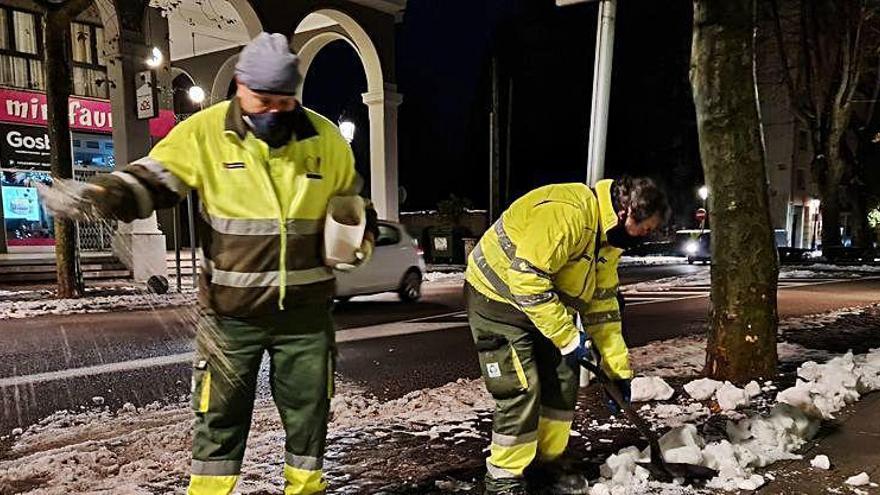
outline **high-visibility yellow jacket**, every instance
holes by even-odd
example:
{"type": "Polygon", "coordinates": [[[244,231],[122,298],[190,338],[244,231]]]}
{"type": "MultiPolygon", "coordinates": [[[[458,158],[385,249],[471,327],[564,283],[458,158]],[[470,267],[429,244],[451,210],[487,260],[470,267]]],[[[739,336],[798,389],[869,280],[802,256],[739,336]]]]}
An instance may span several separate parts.
{"type": "MultiPolygon", "coordinates": [[[[238,98],[205,109],[179,124],[143,158],[118,171],[94,180],[110,192],[108,208],[122,221],[148,217],[154,209],[172,207],[192,189],[198,190],[202,206],[202,215],[210,227],[209,232],[200,232],[204,254],[200,284],[200,302],[221,315],[244,317],[278,311],[287,306],[328,301],[334,291],[334,274],[322,261],[323,227],[328,201],[332,196],[357,194],[360,185],[351,150],[334,123],[299,105],[295,113],[294,138],[284,147],[272,149],[255,137],[243,119],[238,98]],[[278,169],[287,180],[278,180],[278,169]]],[[[375,212],[367,212],[374,228],[375,212]]]]}
{"type": "Polygon", "coordinates": [[[524,312],[541,332],[566,354],[578,344],[578,331],[573,316],[579,314],[585,328],[603,357],[604,368],[612,378],[629,378],[633,375],[629,365],[628,350],[622,335],[621,316],[617,300],[618,278],[617,269],[622,250],[608,245],[606,232],[619,222],[611,200],[612,180],[602,180],[596,186],[595,193],[585,184],[561,184],[542,187],[527,194],[515,202],[483,237],[469,257],[466,278],[469,284],[490,299],[506,303],[524,312]]]}

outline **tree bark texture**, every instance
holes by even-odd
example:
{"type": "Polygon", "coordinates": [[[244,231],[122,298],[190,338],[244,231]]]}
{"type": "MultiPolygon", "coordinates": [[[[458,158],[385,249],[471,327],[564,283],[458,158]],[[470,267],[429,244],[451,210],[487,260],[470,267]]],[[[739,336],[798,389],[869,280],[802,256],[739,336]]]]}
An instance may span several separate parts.
{"type": "MultiPolygon", "coordinates": [[[[44,59],[48,116],[48,130],[51,152],[51,172],[54,177],[64,179],[73,179],[73,167],[68,102],[72,89],[72,59],[70,22],[90,4],[88,0],[72,0],[66,4],[47,7],[46,28],[44,32],[44,59]]],[[[56,262],[57,266],[57,297],[62,298],[80,297],[83,292],[82,281],[79,269],[78,244],[75,221],[55,217],[56,262]]]]}
{"type": "Polygon", "coordinates": [[[714,378],[742,382],[759,377],[771,377],[775,372],[777,361],[776,341],[777,321],[776,291],[778,270],[776,249],[769,211],[768,188],[754,78],[754,0],[694,0],[694,29],[690,75],[697,115],[701,157],[709,192],[709,208],[712,218],[711,248],[712,254],[712,282],[706,374],[714,378]]]}

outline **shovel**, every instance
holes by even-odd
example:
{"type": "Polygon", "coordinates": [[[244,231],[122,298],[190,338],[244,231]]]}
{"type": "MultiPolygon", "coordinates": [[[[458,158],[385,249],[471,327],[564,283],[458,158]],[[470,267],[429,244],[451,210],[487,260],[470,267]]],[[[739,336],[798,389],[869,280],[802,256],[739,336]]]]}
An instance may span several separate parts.
{"type": "Polygon", "coordinates": [[[650,452],[650,462],[641,462],[636,464],[646,469],[656,478],[664,482],[670,482],[675,479],[683,479],[689,482],[707,480],[719,475],[716,470],[698,465],[683,463],[670,463],[665,461],[660,448],[658,438],[645,420],[641,418],[631,405],[624,400],[619,390],[605,372],[599,366],[585,358],[580,360],[580,365],[594,374],[606,392],[622,411],[629,421],[635,426],[642,436],[648,440],[650,452]]]}

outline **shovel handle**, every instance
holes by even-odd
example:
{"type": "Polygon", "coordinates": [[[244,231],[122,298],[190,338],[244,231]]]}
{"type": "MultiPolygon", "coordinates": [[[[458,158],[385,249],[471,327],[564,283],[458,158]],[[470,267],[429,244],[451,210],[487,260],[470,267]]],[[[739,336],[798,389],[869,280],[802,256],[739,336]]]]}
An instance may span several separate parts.
{"type": "Polygon", "coordinates": [[[637,429],[642,436],[647,439],[650,447],[651,462],[660,466],[666,466],[660,448],[658,438],[651,429],[649,424],[637,413],[629,403],[624,400],[620,391],[610,378],[601,368],[591,361],[587,359],[580,359],[579,364],[595,375],[605,391],[622,411],[627,418],[637,429]]]}

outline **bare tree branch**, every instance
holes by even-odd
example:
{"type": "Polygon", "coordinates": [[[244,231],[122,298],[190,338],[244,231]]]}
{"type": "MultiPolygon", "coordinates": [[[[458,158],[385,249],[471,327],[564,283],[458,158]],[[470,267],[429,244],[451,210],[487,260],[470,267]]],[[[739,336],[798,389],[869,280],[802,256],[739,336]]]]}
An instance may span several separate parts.
{"type": "Polygon", "coordinates": [[[792,108],[802,119],[807,120],[814,117],[810,108],[802,102],[797,90],[793,79],[791,66],[785,44],[785,38],[778,4],[778,0],[769,0],[769,4],[772,12],[773,28],[779,58],[782,65],[782,73],[783,81],[788,91],[792,108]]]}

